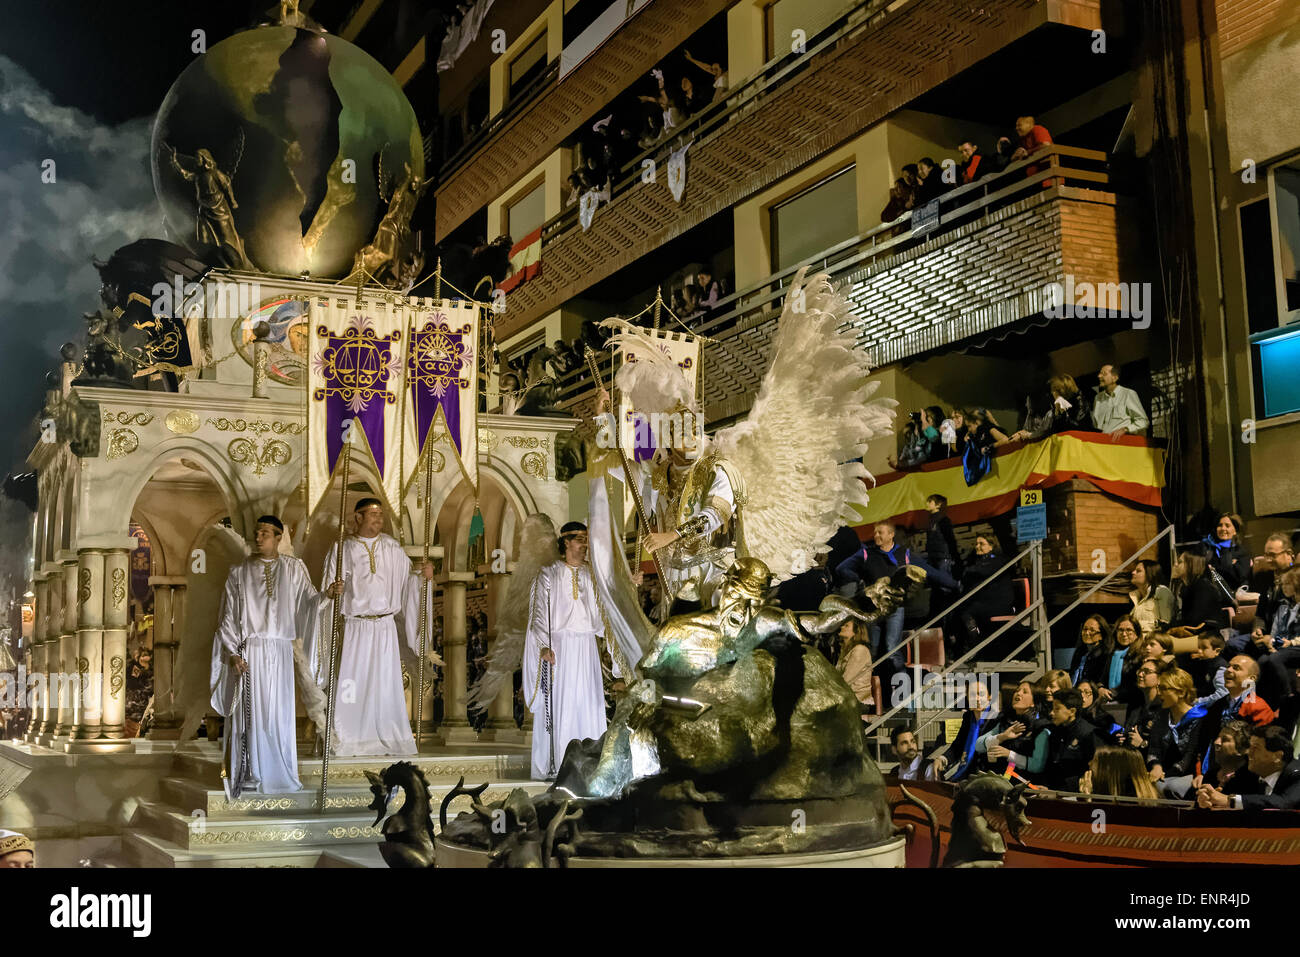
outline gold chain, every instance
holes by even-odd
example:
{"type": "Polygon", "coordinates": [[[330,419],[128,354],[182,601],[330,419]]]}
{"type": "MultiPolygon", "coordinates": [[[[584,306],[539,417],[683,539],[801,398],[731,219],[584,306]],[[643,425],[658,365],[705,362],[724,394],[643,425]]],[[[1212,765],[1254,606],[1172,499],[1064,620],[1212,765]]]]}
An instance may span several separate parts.
{"type": "Polygon", "coordinates": [[[276,560],[267,561],[263,560],[263,568],[265,588],[268,599],[274,599],[274,591],[275,575],[277,564],[276,560]]]}
{"type": "Polygon", "coordinates": [[[572,575],[572,596],[574,600],[580,599],[578,566],[570,566],[572,575]]]}
{"type": "Polygon", "coordinates": [[[374,547],[367,545],[365,541],[358,537],[357,540],[360,543],[367,553],[369,561],[369,569],[371,574],[376,574],[376,550],[380,541],[376,539],[374,547]]]}

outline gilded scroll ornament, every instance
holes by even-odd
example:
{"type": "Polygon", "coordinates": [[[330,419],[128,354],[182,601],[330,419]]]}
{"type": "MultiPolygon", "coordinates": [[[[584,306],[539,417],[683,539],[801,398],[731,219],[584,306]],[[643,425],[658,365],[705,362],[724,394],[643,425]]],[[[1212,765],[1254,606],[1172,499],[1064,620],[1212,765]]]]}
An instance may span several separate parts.
{"type": "Polygon", "coordinates": [[[521,466],[523,471],[527,474],[539,478],[545,478],[546,474],[546,458],[544,453],[536,452],[528,452],[521,458],[521,466]]]}
{"type": "Polygon", "coordinates": [[[91,582],[92,574],[90,569],[84,567],[79,570],[78,577],[78,597],[79,603],[84,604],[88,603],[91,597],[91,582]]]}
{"type": "Polygon", "coordinates": [[[121,609],[126,596],[126,589],[125,585],[126,575],[125,570],[118,568],[114,568],[112,572],[112,604],[115,609],[121,609]]]}
{"type": "Polygon", "coordinates": [[[283,466],[291,460],[292,451],[286,443],[277,439],[271,439],[260,447],[250,440],[242,437],[231,441],[228,447],[228,455],[232,461],[251,469],[254,475],[263,475],[268,468],[283,466]]]}
{"type": "Polygon", "coordinates": [[[124,661],[123,657],[114,655],[110,660],[110,695],[112,699],[117,700],[124,683],[124,661]]]}
{"type": "Polygon", "coordinates": [[[516,448],[536,448],[545,446],[545,439],[540,439],[535,436],[516,436],[512,435],[507,437],[502,441],[516,448]]]}
{"type": "Polygon", "coordinates": [[[136,425],[145,426],[152,422],[155,417],[153,413],[140,412],[130,413],[123,411],[119,411],[115,417],[117,422],[122,425],[136,425]]]}
{"type": "Polygon", "coordinates": [[[131,429],[123,428],[116,428],[110,435],[106,458],[112,460],[125,457],[135,451],[139,446],[139,440],[137,436],[131,429]]]}
{"type": "Polygon", "coordinates": [[[256,419],[250,421],[243,418],[230,419],[224,416],[216,418],[208,418],[206,423],[213,426],[219,431],[227,431],[242,432],[250,431],[259,436],[263,435],[269,432],[279,435],[298,435],[305,431],[305,427],[302,423],[277,420],[268,421],[256,419]]]}
{"type": "Polygon", "coordinates": [[[201,423],[197,414],[189,410],[178,409],[169,412],[165,418],[164,423],[167,429],[176,434],[189,434],[197,431],[201,423]]]}

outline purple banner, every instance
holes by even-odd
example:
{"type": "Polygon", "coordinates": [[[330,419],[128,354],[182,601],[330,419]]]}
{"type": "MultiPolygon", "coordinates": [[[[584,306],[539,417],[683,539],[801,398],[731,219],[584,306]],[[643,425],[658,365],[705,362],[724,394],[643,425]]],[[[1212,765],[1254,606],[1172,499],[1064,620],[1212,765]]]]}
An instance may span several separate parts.
{"type": "Polygon", "coordinates": [[[463,452],[460,421],[461,390],[471,388],[474,356],[472,337],[474,329],[472,321],[453,330],[445,313],[435,312],[419,327],[412,331],[408,373],[412,389],[412,401],[415,412],[418,447],[422,450],[438,408],[443,409],[451,438],[459,453],[463,452]]]}
{"type": "Polygon", "coordinates": [[[332,332],[322,325],[316,329],[322,349],[314,358],[315,370],[325,379],[325,386],[314,390],[312,399],[326,403],[326,441],[328,470],[333,471],[342,447],[344,421],[354,419],[363,427],[380,475],[384,475],[385,457],[385,406],[397,402],[397,394],[388,389],[389,380],[400,370],[400,359],[394,346],[400,340],[401,332],[395,329],[383,337],[376,336],[372,320],[367,317],[355,316],[350,318],[341,335],[332,332]]]}

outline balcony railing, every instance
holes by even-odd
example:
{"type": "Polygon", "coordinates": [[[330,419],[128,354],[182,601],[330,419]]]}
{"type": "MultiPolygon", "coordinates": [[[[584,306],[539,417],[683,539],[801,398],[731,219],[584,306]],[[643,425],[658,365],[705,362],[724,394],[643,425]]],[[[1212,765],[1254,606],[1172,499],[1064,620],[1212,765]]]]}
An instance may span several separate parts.
{"type": "MultiPolygon", "coordinates": [[[[880,311],[870,316],[861,301],[873,278],[883,273],[885,283],[898,270],[945,254],[947,246],[976,239],[998,244],[1010,260],[1017,258],[1014,243],[1005,236],[991,238],[990,227],[1020,222],[1020,232],[1042,246],[1041,232],[1051,226],[1059,243],[1062,226],[1048,215],[1063,203],[1098,204],[1113,212],[1114,196],[1091,188],[1108,184],[1106,153],[1052,144],[1030,158],[1009,165],[1003,172],[951,190],[938,199],[938,218],[932,230],[919,237],[911,233],[912,212],[837,245],[721,299],[707,319],[689,323],[693,332],[716,340],[705,346],[706,418],[711,422],[740,413],[756,389],[759,370],[751,369],[754,347],[766,351],[791,278],[802,268],[830,273],[833,281],[843,283],[854,305],[854,322],[860,338],[879,365],[908,355],[899,344],[914,346],[913,352],[945,344],[928,342],[924,330],[937,327],[937,310],[900,309],[899,317],[880,311]],[[748,333],[746,357],[736,357],[728,342],[748,333]],[[715,401],[707,392],[722,388],[724,398],[715,401]],[[743,386],[735,382],[743,368],[749,373],[743,386]],[[1032,177],[1026,173],[1029,166],[1039,167],[1032,177]],[[1042,184],[1049,179],[1056,184],[1047,189],[1042,184]]],[[[1005,294],[1022,293],[996,325],[1042,310],[1041,291],[1017,266],[1008,268],[1005,294]]],[[[560,403],[571,408],[585,401],[592,386],[585,370],[577,370],[560,379],[560,403]]],[[[1043,276],[1058,276],[1070,263],[1044,254],[1036,265],[1043,276]]],[[[988,261],[967,263],[957,271],[984,282],[988,261]]],[[[935,281],[957,288],[948,271],[934,271],[935,281]]],[[[993,303],[986,292],[987,303],[964,303],[976,307],[993,303]]],[[[603,356],[602,365],[608,375],[609,356],[603,356]]],[[[995,310],[983,309],[997,321],[995,310]]]]}
{"type": "Polygon", "coordinates": [[[487,118],[483,125],[466,139],[464,143],[443,161],[434,156],[434,135],[430,133],[424,137],[424,149],[426,165],[438,165],[440,181],[450,175],[473,156],[487,141],[530,107],[555,84],[558,77],[560,62],[558,58],[550,62],[547,68],[522,89],[511,97],[501,111],[487,118]]]}

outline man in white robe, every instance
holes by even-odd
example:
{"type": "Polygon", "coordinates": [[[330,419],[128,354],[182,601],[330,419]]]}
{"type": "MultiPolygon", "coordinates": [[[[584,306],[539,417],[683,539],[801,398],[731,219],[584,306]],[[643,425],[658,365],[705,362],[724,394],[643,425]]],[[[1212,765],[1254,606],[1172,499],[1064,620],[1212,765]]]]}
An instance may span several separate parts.
{"type": "Polygon", "coordinates": [[[236,800],[242,792],[277,793],[301,790],[296,743],[293,639],[313,633],[320,599],[301,560],[278,552],[284,524],[269,514],[258,519],[255,535],[257,554],[231,569],[227,579],[213,649],[211,672],[211,706],[226,718],[222,776],[227,799],[236,800]]]}
{"type": "MultiPolygon", "coordinates": [[[[420,585],[431,591],[433,564],[425,562],[420,573],[413,572],[411,560],[394,538],[381,532],[385,512],[376,498],[358,500],[354,514],[356,533],[343,541],[343,578],[325,589],[330,598],[342,597],[343,628],[334,711],[335,753],[340,756],[365,755],[409,755],[417,753],[403,690],[402,660],[418,664],[420,585]]],[[[426,619],[426,664],[443,664],[433,651],[432,611],[426,619]]],[[[322,581],[328,581],[336,572],[336,544],[325,559],[322,581]]],[[[329,654],[324,652],[326,664],[319,670],[323,681],[327,678],[329,654]]],[[[322,629],[328,634],[328,620],[322,629]]]]}
{"type": "MultiPolygon", "coordinates": [[[[583,524],[571,521],[562,527],[559,543],[565,557],[542,568],[533,584],[522,663],[524,700],[534,715],[531,772],[535,780],[554,779],[570,741],[601,737],[607,726],[599,645],[608,639],[587,557],[589,533],[583,524]]],[[[632,671],[617,643],[609,641],[613,676],[624,679],[632,671]]]]}

